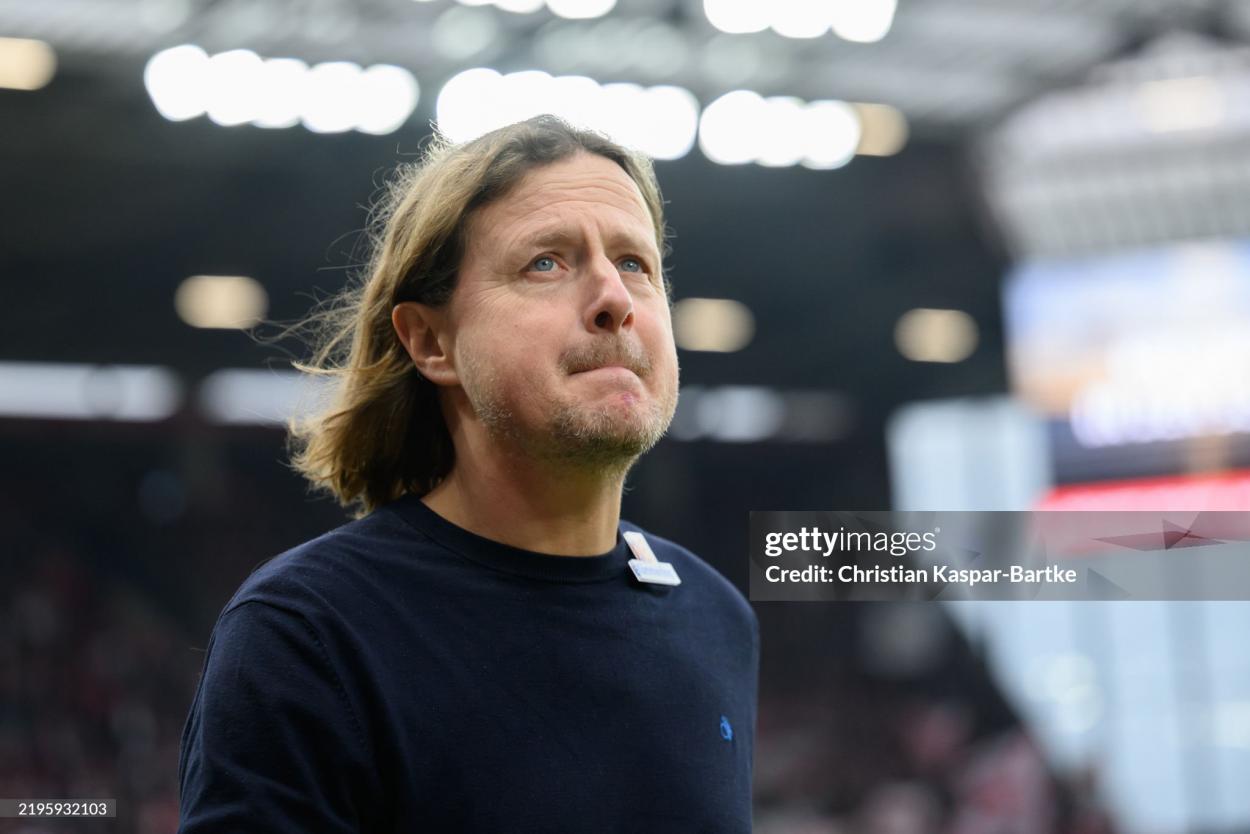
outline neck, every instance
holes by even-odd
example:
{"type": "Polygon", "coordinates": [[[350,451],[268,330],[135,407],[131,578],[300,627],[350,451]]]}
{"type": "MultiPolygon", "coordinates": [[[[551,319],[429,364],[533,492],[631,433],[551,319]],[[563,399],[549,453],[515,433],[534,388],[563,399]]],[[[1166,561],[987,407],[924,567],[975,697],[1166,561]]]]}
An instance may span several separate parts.
{"type": "Polygon", "coordinates": [[[485,438],[481,444],[456,443],[456,464],[447,477],[422,499],[427,506],[452,523],[478,535],[519,548],[548,554],[573,556],[605,553],[616,544],[625,471],[591,471],[537,461],[519,453],[502,452],[485,438]]]}

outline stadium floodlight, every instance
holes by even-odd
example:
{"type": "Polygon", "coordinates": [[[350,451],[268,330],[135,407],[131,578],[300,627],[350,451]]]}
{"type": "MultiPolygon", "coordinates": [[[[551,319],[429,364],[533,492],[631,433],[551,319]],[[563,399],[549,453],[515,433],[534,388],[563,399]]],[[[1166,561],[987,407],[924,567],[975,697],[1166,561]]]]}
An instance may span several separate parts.
{"type": "Polygon", "coordinates": [[[978,340],[978,330],[974,319],[964,311],[951,309],[916,308],[904,313],[897,322],[895,330],[895,342],[900,353],[910,360],[920,362],[951,363],[963,361],[975,351],[978,340]]]}
{"type": "Polygon", "coordinates": [[[158,366],[69,364],[61,363],[0,361],[0,416],[38,419],[107,420],[149,422],[163,420],[173,415],[182,405],[182,385],[172,369],[158,366]]]}
{"type": "Polygon", "coordinates": [[[516,14],[529,14],[534,13],[542,9],[545,4],[545,0],[494,0],[494,5],[501,10],[516,14]]]}
{"type": "Polygon", "coordinates": [[[760,32],[769,27],[771,17],[768,5],[758,0],[704,0],[703,5],[705,15],[711,25],[717,29],[728,34],[746,34],[760,32]]]}
{"type": "MultiPolygon", "coordinates": [[[[769,0],[764,6],[770,10],[770,26],[777,34],[794,39],[808,39],[820,37],[828,32],[830,27],[830,16],[828,7],[825,3],[811,0],[769,0]]],[[[844,5],[854,5],[865,0],[854,0],[844,5]]]]}
{"type": "Polygon", "coordinates": [[[458,73],[446,82],[438,95],[435,108],[437,125],[440,133],[454,143],[468,141],[489,131],[493,123],[492,114],[501,84],[502,74],[490,68],[474,68],[458,73]]]}
{"type": "Polygon", "coordinates": [[[673,324],[674,334],[678,347],[689,351],[730,352],[741,350],[749,344],[755,332],[754,316],[746,305],[736,300],[713,298],[689,298],[676,302],[673,311],[673,324]]]}
{"type": "Polygon", "coordinates": [[[419,99],[419,86],[415,77],[407,70],[397,66],[381,64],[365,69],[359,79],[359,102],[358,117],[355,129],[362,132],[377,135],[389,134],[400,128],[414,112],[419,99]]]}
{"type": "Polygon", "coordinates": [[[298,125],[304,104],[308,67],[302,60],[287,58],[272,58],[264,61],[262,71],[259,77],[257,94],[258,100],[257,114],[252,121],[254,125],[264,128],[289,128],[298,125]]]}
{"type": "Polygon", "coordinates": [[[260,115],[259,110],[262,102],[264,63],[257,53],[244,49],[235,49],[213,55],[208,61],[208,95],[205,109],[210,120],[221,126],[234,126],[246,123],[260,115]]]}
{"type": "Polygon", "coordinates": [[[767,113],[762,123],[763,140],[754,161],[761,165],[772,167],[783,167],[796,165],[804,158],[810,131],[807,106],[801,99],[787,96],[777,96],[766,99],[767,113]]]}
{"type": "Polygon", "coordinates": [[[547,7],[556,16],[569,19],[588,19],[601,17],[609,13],[616,6],[616,0],[546,0],[547,7]]]}
{"type": "Polygon", "coordinates": [[[549,112],[562,118],[571,124],[580,126],[597,127],[603,124],[604,118],[602,113],[603,97],[601,85],[589,77],[581,76],[558,76],[547,81],[542,92],[542,97],[535,103],[539,106],[537,112],[549,112]]]}
{"type": "Polygon", "coordinates": [[[494,106],[494,118],[490,123],[491,129],[526,119],[543,112],[554,104],[551,93],[552,75],[543,71],[532,70],[509,73],[501,78],[497,88],[498,92],[494,106]]]}
{"type": "Polygon", "coordinates": [[[856,102],[853,106],[861,126],[861,137],[856,151],[857,155],[880,156],[888,156],[898,153],[907,142],[909,131],[907,120],[903,113],[893,106],[883,104],[856,102]]]}
{"type": "Polygon", "coordinates": [[[641,108],[645,115],[645,121],[649,128],[638,145],[641,150],[656,159],[673,160],[683,157],[691,151],[697,137],[699,118],[699,104],[693,93],[683,88],[670,85],[661,85],[644,90],[641,108]]]}
{"type": "Polygon", "coordinates": [[[679,159],[693,147],[698,127],[699,105],[692,92],[668,84],[650,88],[628,83],[601,84],[585,76],[554,76],[542,71],[522,71],[501,75],[492,69],[478,68],[461,72],[446,83],[438,96],[435,109],[439,132],[453,142],[465,142],[496,128],[544,113],[551,113],[576,126],[599,130],[623,145],[642,151],[655,159],[679,159]]]}
{"type": "Polygon", "coordinates": [[[748,90],[735,90],[720,97],[707,105],[700,118],[698,142],[701,150],[712,161],[723,165],[744,164],[754,161],[760,154],[763,142],[764,121],[768,115],[769,106],[759,94],[748,90]]]}
{"type": "Polygon", "coordinates": [[[896,10],[897,0],[855,0],[855,2],[841,2],[835,4],[831,23],[834,34],[847,41],[869,43],[880,41],[887,35],[892,26],[896,10]]]}
{"type": "Polygon", "coordinates": [[[335,61],[318,64],[309,70],[307,78],[308,88],[300,120],[306,129],[317,133],[334,133],[350,131],[359,121],[361,67],[355,63],[335,61]]]}
{"type": "Polygon", "coordinates": [[[27,91],[32,91],[40,89],[47,85],[55,74],[57,63],[55,51],[48,43],[36,39],[0,37],[0,88],[27,91]]]}
{"type": "Polygon", "coordinates": [[[180,121],[192,119],[204,114],[207,106],[208,93],[209,57],[205,51],[198,46],[186,44],[159,51],[147,62],[144,72],[144,84],[157,111],[167,120],[180,121]]]}
{"type": "Polygon", "coordinates": [[[818,100],[808,104],[805,113],[806,130],[804,134],[805,146],[801,162],[804,167],[821,170],[840,168],[849,162],[855,155],[861,139],[861,125],[856,109],[847,103],[833,100],[818,100]]]}
{"type": "Polygon", "coordinates": [[[244,329],[254,326],[264,317],[268,308],[268,296],[263,286],[253,278],[246,276],[216,275],[195,275],[184,280],[176,290],[174,304],[179,317],[191,327],[214,329],[244,329]]]}

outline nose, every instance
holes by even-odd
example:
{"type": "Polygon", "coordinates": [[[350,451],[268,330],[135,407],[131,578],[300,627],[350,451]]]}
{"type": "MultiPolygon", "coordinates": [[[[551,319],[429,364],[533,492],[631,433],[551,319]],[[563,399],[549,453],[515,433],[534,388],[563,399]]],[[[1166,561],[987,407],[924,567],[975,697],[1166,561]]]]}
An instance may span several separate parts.
{"type": "Polygon", "coordinates": [[[604,331],[611,333],[618,333],[632,326],[634,321],[633,298],[614,263],[606,257],[602,256],[595,259],[591,267],[590,281],[593,297],[587,309],[586,318],[587,329],[593,332],[604,331]]]}

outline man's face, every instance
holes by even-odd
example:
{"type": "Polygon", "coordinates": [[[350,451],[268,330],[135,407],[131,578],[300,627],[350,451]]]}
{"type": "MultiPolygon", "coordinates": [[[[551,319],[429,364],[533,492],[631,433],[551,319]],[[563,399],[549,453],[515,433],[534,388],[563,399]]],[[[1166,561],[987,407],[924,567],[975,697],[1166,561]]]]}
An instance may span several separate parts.
{"type": "Polygon", "coordinates": [[[596,155],[583,154],[530,171],[508,195],[482,208],[469,220],[467,248],[450,305],[454,364],[468,404],[490,436],[538,458],[592,468],[624,467],[657,442],[672,420],[678,394],[678,364],[652,220],[637,185],[615,162],[596,155]]]}

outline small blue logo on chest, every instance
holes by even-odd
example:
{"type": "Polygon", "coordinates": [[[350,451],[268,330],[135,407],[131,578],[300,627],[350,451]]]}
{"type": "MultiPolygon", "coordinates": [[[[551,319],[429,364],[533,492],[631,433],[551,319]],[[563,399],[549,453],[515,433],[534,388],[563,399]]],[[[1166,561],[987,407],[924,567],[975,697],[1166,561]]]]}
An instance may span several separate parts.
{"type": "Polygon", "coordinates": [[[726,716],[722,715],[720,718],[720,723],[719,727],[722,738],[727,741],[731,741],[733,737],[733,729],[731,724],[726,716]]]}

